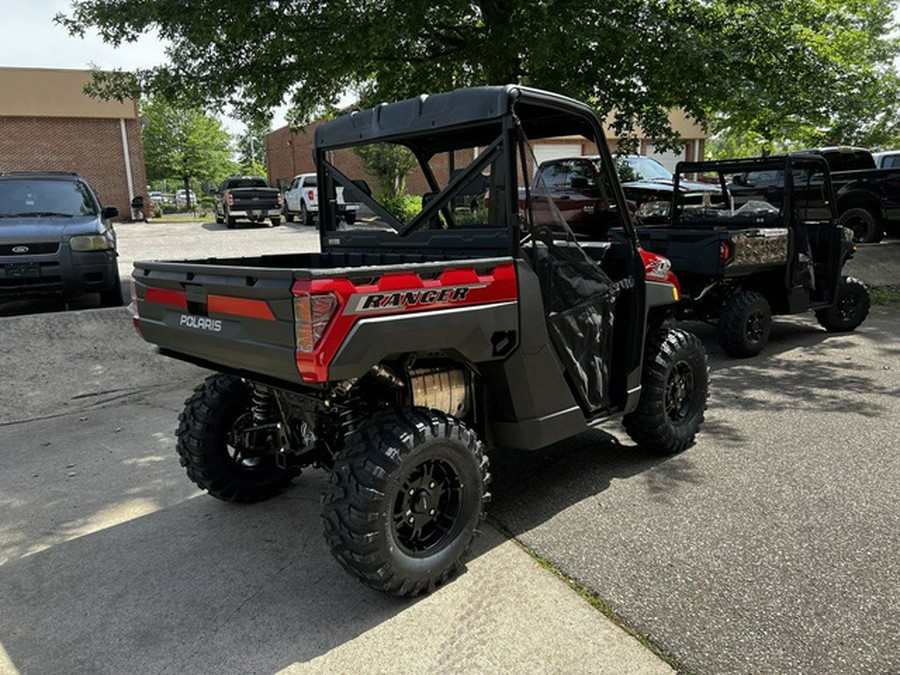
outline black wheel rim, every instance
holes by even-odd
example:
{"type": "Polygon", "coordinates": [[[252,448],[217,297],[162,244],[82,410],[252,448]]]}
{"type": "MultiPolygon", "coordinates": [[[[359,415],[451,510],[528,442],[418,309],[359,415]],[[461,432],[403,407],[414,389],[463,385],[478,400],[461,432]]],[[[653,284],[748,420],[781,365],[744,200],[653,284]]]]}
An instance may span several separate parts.
{"type": "Polygon", "coordinates": [[[853,293],[849,293],[842,296],[837,304],[837,312],[840,319],[845,322],[850,322],[855,318],[860,306],[860,299],[853,293]]]}
{"type": "Polygon", "coordinates": [[[669,420],[676,423],[684,420],[689,416],[694,396],[695,382],[693,371],[690,365],[684,361],[680,361],[672,368],[667,382],[665,394],[665,410],[669,420]]]}
{"type": "Polygon", "coordinates": [[[420,463],[408,474],[396,496],[392,516],[392,520],[396,539],[402,549],[408,554],[419,557],[429,554],[439,549],[452,537],[461,512],[462,498],[462,484],[459,476],[452,464],[440,459],[430,459],[420,463]]]}
{"type": "Polygon", "coordinates": [[[853,232],[853,240],[857,242],[863,242],[866,240],[868,233],[868,224],[862,217],[853,217],[844,225],[853,232]]]}
{"type": "Polygon", "coordinates": [[[745,332],[747,340],[751,343],[757,343],[762,340],[765,328],[766,318],[762,312],[754,312],[749,315],[747,319],[745,332]]]}

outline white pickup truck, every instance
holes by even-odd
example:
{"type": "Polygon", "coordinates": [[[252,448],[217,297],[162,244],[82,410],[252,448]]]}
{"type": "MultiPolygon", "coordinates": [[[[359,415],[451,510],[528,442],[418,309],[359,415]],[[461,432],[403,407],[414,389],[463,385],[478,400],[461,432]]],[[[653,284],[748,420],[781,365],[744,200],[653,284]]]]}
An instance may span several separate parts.
{"type": "MultiPolygon", "coordinates": [[[[287,221],[292,222],[297,215],[303,224],[313,225],[318,214],[319,209],[317,185],[317,176],[314,172],[295,176],[289,187],[284,194],[284,214],[287,221]]],[[[354,224],[360,203],[348,203],[343,200],[343,187],[337,187],[337,215],[348,224],[354,224]]]]}

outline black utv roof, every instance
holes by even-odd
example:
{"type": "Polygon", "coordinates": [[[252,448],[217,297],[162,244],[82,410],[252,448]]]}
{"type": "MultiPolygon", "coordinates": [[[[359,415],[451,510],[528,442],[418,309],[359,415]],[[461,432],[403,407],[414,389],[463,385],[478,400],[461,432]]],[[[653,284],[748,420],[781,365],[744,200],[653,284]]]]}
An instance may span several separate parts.
{"type": "Polygon", "coordinates": [[[572,133],[572,113],[584,118],[586,126],[595,112],[583,103],[558,94],[516,85],[461,89],[446,93],[427,95],[353,112],[317,127],[315,134],[315,148],[320,149],[337,148],[383,140],[395,140],[402,137],[405,145],[423,150],[438,151],[474,145],[486,145],[496,137],[501,119],[515,111],[521,120],[529,139],[557,135],[556,128],[572,133]],[[452,129],[465,130],[457,139],[452,129]]]}

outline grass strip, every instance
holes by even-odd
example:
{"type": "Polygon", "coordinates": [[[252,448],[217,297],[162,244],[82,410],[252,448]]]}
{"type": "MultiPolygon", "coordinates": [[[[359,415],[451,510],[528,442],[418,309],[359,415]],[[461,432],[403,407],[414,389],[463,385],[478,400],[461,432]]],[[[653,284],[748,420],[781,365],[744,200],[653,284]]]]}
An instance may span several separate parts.
{"type": "Polygon", "coordinates": [[[486,520],[535,560],[537,564],[551,573],[567,585],[588,603],[616,625],[643,645],[671,667],[680,675],[691,675],[691,673],[675,656],[658,645],[648,636],[640,632],[633,627],[605,600],[585,586],[565,573],[550,560],[519,540],[507,529],[507,528],[490,516],[486,520]]]}

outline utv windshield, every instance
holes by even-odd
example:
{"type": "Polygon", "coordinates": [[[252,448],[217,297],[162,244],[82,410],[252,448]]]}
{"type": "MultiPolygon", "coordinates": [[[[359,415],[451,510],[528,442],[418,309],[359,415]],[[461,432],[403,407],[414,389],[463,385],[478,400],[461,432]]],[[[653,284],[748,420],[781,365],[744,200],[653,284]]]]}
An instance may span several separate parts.
{"type": "Polygon", "coordinates": [[[624,227],[628,216],[620,212],[612,169],[600,156],[593,126],[577,114],[536,106],[518,106],[520,126],[510,129],[499,120],[425,138],[404,138],[391,142],[381,141],[328,151],[325,176],[332,181],[337,208],[332,228],[341,231],[377,230],[406,237],[414,233],[455,230],[512,230],[519,239],[526,237],[533,226],[547,226],[559,233],[571,228],[579,238],[605,240],[611,227],[624,227]],[[360,204],[351,218],[340,218],[342,202],[360,204]]]}
{"type": "Polygon", "coordinates": [[[341,202],[361,204],[352,222],[340,221],[337,229],[373,229],[405,234],[415,231],[442,230],[465,228],[498,228],[506,226],[501,207],[506,172],[502,160],[504,150],[499,125],[495,125],[493,135],[472,134],[476,138],[490,139],[486,144],[458,144],[438,152],[425,151],[412,143],[377,142],[332,152],[331,175],[334,179],[339,207],[341,202]]]}
{"type": "Polygon", "coordinates": [[[81,182],[76,180],[32,179],[14,179],[0,180],[0,220],[16,217],[23,218],[91,216],[98,214],[98,207],[89,189],[81,182]]]}

